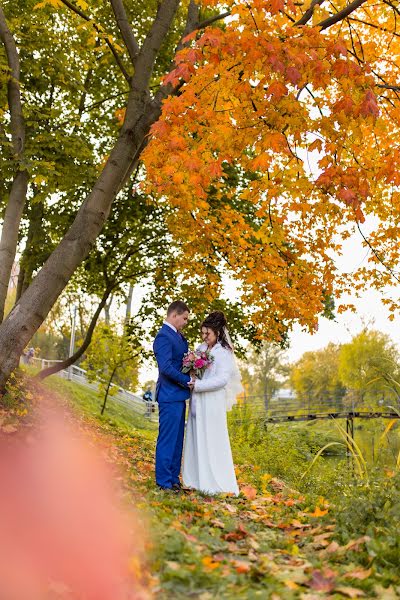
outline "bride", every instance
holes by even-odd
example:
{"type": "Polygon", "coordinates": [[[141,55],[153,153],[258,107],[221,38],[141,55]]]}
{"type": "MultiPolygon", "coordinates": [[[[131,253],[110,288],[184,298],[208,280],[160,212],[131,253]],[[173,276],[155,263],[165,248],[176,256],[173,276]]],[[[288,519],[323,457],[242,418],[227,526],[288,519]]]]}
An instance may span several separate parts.
{"type": "Polygon", "coordinates": [[[188,420],[184,452],[183,471],[183,480],[185,485],[210,494],[221,493],[232,493],[238,496],[239,490],[234,469],[227,425],[226,413],[236,401],[236,397],[242,390],[239,371],[236,363],[224,313],[220,311],[214,311],[202,323],[201,332],[203,343],[198,349],[210,351],[214,359],[212,364],[205,372],[202,379],[195,379],[188,420]]]}

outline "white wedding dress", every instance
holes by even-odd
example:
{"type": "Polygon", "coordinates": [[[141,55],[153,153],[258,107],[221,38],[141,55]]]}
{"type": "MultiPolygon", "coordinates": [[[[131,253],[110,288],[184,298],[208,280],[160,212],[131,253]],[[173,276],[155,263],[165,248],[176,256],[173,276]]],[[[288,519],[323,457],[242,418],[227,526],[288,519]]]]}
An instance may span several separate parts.
{"type": "MultiPolygon", "coordinates": [[[[186,486],[211,494],[222,493],[232,493],[238,496],[239,490],[235,475],[227,424],[226,412],[231,408],[233,402],[229,399],[231,381],[235,379],[237,369],[233,352],[223,347],[218,342],[211,350],[214,360],[210,367],[206,370],[201,380],[196,380],[190,407],[185,440],[183,466],[183,481],[186,486]]],[[[204,344],[199,349],[204,350],[208,347],[204,344]]]]}

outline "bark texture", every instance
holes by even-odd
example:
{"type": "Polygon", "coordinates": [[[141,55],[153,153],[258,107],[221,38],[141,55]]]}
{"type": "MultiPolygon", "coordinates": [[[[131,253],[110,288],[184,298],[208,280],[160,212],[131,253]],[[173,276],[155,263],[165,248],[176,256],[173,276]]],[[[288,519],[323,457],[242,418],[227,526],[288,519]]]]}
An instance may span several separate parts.
{"type": "Polygon", "coordinates": [[[7,86],[8,104],[10,115],[10,126],[13,157],[16,165],[14,178],[11,185],[9,196],[4,215],[3,225],[0,243],[0,324],[3,319],[9,281],[16,252],[20,223],[26,199],[29,175],[23,165],[25,142],[25,124],[23,116],[20,89],[20,62],[15,40],[8,26],[3,9],[0,5],[0,37],[5,49],[9,70],[9,77],[7,86]]]}

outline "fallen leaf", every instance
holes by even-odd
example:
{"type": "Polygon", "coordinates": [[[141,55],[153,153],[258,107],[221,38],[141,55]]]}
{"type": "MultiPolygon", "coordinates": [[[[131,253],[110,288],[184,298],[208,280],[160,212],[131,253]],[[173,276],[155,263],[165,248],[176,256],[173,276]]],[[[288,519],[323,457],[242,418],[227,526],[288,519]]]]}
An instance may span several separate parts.
{"type": "Polygon", "coordinates": [[[321,571],[317,570],[313,570],[311,579],[310,579],[307,584],[310,588],[316,591],[323,592],[329,592],[333,591],[335,587],[335,583],[333,578],[324,576],[321,571]]]}
{"type": "Polygon", "coordinates": [[[372,539],[368,536],[362,536],[356,540],[352,540],[341,549],[344,550],[351,550],[358,551],[360,546],[365,543],[371,540],[372,539]]]}
{"type": "Polygon", "coordinates": [[[236,506],[234,506],[230,505],[226,503],[222,505],[223,508],[229,512],[233,514],[237,513],[237,509],[238,510],[236,506]]]}
{"type": "Polygon", "coordinates": [[[398,600],[399,596],[396,592],[392,586],[385,588],[384,587],[380,585],[376,585],[375,587],[374,585],[374,591],[376,595],[379,600],[398,600]]]}
{"type": "Polygon", "coordinates": [[[213,559],[216,561],[220,562],[226,559],[225,555],[222,553],[217,553],[213,555],[213,559]]]}
{"type": "Polygon", "coordinates": [[[286,585],[288,581],[290,581],[300,585],[305,584],[308,580],[308,575],[304,572],[304,568],[300,567],[290,568],[284,567],[282,571],[282,569],[275,575],[277,579],[284,582],[286,585]]]}
{"type": "Polygon", "coordinates": [[[324,516],[328,513],[328,509],[322,510],[321,510],[319,506],[317,506],[314,511],[313,513],[309,513],[309,516],[314,517],[320,517],[324,516]]]}
{"type": "Polygon", "coordinates": [[[225,524],[220,520],[219,519],[215,519],[211,521],[211,524],[215,527],[223,529],[225,528],[225,524]]]}
{"type": "Polygon", "coordinates": [[[260,548],[260,544],[254,539],[253,538],[249,538],[248,544],[255,550],[258,550],[260,548]]]}
{"type": "Polygon", "coordinates": [[[340,546],[337,542],[333,541],[325,548],[325,552],[329,553],[333,553],[337,551],[340,547],[340,546]]]}
{"type": "Polygon", "coordinates": [[[237,573],[241,574],[249,572],[251,568],[250,564],[244,561],[237,560],[233,560],[233,564],[237,573]]]}
{"type": "Polygon", "coordinates": [[[243,486],[241,489],[241,491],[245,497],[249,500],[252,500],[256,498],[257,492],[256,488],[253,487],[253,486],[247,485],[249,486],[243,486]]]}
{"type": "Polygon", "coordinates": [[[292,581],[289,580],[284,582],[286,586],[290,589],[295,590],[299,588],[299,585],[296,583],[292,581]]]}
{"type": "Polygon", "coordinates": [[[207,570],[213,570],[219,567],[220,565],[220,563],[214,560],[213,557],[207,556],[202,558],[202,563],[207,570]]]}
{"type": "Polygon", "coordinates": [[[227,541],[236,541],[244,538],[248,536],[249,534],[242,524],[239,524],[236,530],[228,533],[221,537],[227,541]]]}
{"type": "Polygon", "coordinates": [[[285,486],[284,482],[281,481],[275,478],[274,478],[270,480],[269,484],[274,490],[275,491],[281,491],[283,490],[285,486]]]}
{"type": "Polygon", "coordinates": [[[298,520],[294,519],[290,522],[293,527],[301,529],[310,528],[311,526],[310,524],[302,523],[298,520]]]}
{"type": "Polygon", "coordinates": [[[356,598],[365,596],[365,593],[361,590],[354,588],[344,586],[340,586],[335,588],[335,592],[339,592],[340,593],[351,598],[356,598]]]}
{"type": "Polygon", "coordinates": [[[343,576],[346,578],[358,579],[363,580],[367,578],[371,575],[372,571],[372,569],[370,568],[365,570],[363,569],[357,569],[350,572],[348,572],[343,576]]]}

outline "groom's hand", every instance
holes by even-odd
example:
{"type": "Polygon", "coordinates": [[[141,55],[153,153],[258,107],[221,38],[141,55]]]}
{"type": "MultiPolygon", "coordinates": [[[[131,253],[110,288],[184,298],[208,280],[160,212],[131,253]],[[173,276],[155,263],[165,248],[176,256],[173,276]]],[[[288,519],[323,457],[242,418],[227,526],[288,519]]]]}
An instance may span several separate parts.
{"type": "Polygon", "coordinates": [[[195,384],[195,380],[193,378],[188,382],[188,386],[192,389],[193,388],[195,384]]]}

